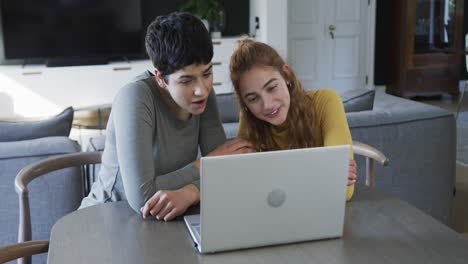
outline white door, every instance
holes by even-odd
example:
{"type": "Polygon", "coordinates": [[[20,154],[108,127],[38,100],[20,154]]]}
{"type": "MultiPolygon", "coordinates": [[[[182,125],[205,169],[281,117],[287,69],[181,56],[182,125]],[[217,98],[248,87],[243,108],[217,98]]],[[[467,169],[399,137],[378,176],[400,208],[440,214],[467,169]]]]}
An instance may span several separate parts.
{"type": "Polygon", "coordinates": [[[288,13],[288,61],[307,90],[323,88],[331,88],[337,91],[348,90],[354,88],[361,88],[366,86],[366,65],[369,54],[373,49],[367,48],[368,6],[368,0],[289,0],[288,13]]]}

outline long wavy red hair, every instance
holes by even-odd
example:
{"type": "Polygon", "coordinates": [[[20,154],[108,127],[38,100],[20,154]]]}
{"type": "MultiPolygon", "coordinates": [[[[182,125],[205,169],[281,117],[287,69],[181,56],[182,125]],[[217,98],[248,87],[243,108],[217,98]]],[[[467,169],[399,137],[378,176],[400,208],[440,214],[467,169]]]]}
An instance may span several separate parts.
{"type": "Polygon", "coordinates": [[[251,69],[256,66],[270,66],[277,70],[286,81],[289,82],[288,89],[290,96],[290,106],[286,122],[289,126],[290,149],[302,148],[315,146],[312,132],[313,117],[310,108],[311,101],[301,83],[296,77],[293,71],[285,72],[283,67],[286,63],[276,51],[269,45],[249,39],[243,39],[238,41],[238,46],[231,57],[230,64],[230,75],[241,111],[241,115],[244,119],[247,130],[247,139],[251,141],[259,151],[263,151],[278,150],[279,148],[273,140],[271,133],[271,124],[255,117],[248,109],[241,96],[239,83],[242,75],[251,69]]]}

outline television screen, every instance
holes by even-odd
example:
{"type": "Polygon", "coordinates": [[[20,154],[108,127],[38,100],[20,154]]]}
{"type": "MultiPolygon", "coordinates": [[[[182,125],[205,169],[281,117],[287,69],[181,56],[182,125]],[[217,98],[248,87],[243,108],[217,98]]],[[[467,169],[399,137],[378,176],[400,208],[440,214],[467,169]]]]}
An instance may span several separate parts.
{"type": "MultiPolygon", "coordinates": [[[[249,33],[249,20],[250,4],[249,0],[219,0],[220,5],[222,6],[225,12],[225,27],[222,31],[222,36],[226,37],[231,36],[238,36],[249,33]]],[[[186,0],[142,0],[142,13],[145,26],[146,26],[157,16],[162,15],[166,15],[172,12],[180,10],[181,6],[188,1],[186,0]]]]}
{"type": "Polygon", "coordinates": [[[78,58],[105,58],[110,59],[124,56],[141,55],[144,51],[144,35],[142,24],[140,1],[133,0],[5,0],[0,0],[1,26],[5,60],[20,59],[24,60],[31,59],[78,58]]]}

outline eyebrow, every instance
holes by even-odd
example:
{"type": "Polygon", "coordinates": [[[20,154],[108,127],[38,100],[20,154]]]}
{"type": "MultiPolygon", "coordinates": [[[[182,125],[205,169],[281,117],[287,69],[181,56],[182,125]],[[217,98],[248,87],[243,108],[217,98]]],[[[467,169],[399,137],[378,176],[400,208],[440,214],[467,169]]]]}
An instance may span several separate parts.
{"type": "MultiPolygon", "coordinates": [[[[273,78],[271,79],[264,84],[262,89],[266,88],[270,83],[273,83],[271,82],[278,80],[275,78],[273,78]]],[[[244,95],[244,98],[247,98],[248,96],[255,95],[255,92],[250,92],[252,93],[248,93],[244,95]]]]}
{"type": "Polygon", "coordinates": [[[195,77],[192,75],[182,75],[178,77],[178,80],[182,79],[187,78],[193,79],[195,77]]]}
{"type": "Polygon", "coordinates": [[[264,84],[263,87],[263,88],[267,88],[265,87],[267,86],[272,82],[278,80],[275,78],[273,78],[271,79],[264,84]]]}
{"type": "MultiPolygon", "coordinates": [[[[176,79],[180,79],[178,80],[185,78],[192,78],[190,79],[196,78],[192,75],[182,75],[180,76],[176,79]]],[[[208,72],[212,69],[213,65],[211,63],[210,66],[207,67],[203,72],[204,74],[208,72]]]]}
{"type": "Polygon", "coordinates": [[[210,71],[213,67],[213,66],[211,63],[210,65],[206,70],[205,68],[204,73],[206,73],[210,71]]]}

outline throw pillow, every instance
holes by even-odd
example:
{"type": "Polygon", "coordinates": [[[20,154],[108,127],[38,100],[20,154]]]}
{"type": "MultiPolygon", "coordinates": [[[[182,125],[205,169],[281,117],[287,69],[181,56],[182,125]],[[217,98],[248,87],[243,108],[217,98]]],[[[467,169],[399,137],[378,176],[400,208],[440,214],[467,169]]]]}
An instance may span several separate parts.
{"type": "Polygon", "coordinates": [[[371,110],[373,109],[374,99],[375,95],[375,91],[363,88],[359,89],[353,89],[342,92],[339,93],[342,99],[344,106],[346,112],[355,112],[371,110]]]}
{"type": "Polygon", "coordinates": [[[0,121],[0,142],[15,141],[25,140],[45,137],[54,136],[69,136],[72,124],[74,111],[72,107],[67,107],[64,111],[57,115],[46,120],[34,121],[0,121]]]}

